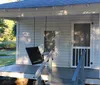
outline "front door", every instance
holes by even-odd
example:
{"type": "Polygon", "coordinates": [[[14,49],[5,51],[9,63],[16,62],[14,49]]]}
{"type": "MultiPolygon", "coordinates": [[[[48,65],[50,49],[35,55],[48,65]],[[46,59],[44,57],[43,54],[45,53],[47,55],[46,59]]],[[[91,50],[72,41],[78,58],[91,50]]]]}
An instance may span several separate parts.
{"type": "Polygon", "coordinates": [[[82,54],[82,50],[85,49],[86,49],[85,60],[85,67],[90,67],[90,23],[75,23],[73,27],[73,38],[72,53],[72,66],[77,66],[78,63],[81,55],[82,54]]]}

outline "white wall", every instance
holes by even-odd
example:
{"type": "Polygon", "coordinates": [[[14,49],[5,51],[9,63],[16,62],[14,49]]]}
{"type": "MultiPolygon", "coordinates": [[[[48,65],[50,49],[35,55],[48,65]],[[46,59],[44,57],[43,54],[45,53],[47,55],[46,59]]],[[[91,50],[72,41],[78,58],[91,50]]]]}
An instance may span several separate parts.
{"type": "MultiPolygon", "coordinates": [[[[98,55],[97,48],[94,46],[99,45],[100,40],[96,39],[98,40],[98,45],[96,41],[95,43],[95,40],[97,36],[96,32],[94,30],[98,29],[99,21],[98,14],[94,14],[96,15],[78,15],[62,16],[58,16],[48,17],[47,20],[47,30],[52,30],[56,31],[56,54],[57,52],[55,59],[54,57],[54,61],[53,65],[55,66],[64,67],[70,67],[71,65],[71,56],[72,40],[72,23],[75,22],[94,22],[94,23],[91,29],[91,57],[93,61],[93,65],[91,67],[93,68],[99,66],[100,62],[96,60],[100,57],[98,55]]],[[[17,48],[18,48],[19,52],[19,56],[16,57],[17,61],[15,62],[19,63],[23,63],[26,64],[30,62],[27,55],[25,48],[26,47],[34,46],[34,22],[34,18],[30,18],[32,19],[21,19],[18,26],[19,26],[19,44],[17,48]]],[[[36,27],[35,33],[36,41],[35,39],[36,44],[35,46],[40,46],[43,50],[44,42],[43,35],[45,28],[45,17],[36,17],[35,20],[35,29],[36,27]]]]}

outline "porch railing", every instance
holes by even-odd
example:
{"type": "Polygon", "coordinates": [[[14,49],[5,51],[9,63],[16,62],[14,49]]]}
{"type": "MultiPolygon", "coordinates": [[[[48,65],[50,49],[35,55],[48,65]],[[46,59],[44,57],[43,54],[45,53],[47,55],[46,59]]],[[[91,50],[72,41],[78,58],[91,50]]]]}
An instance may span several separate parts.
{"type": "Polygon", "coordinates": [[[81,54],[80,59],[79,61],[76,69],[72,78],[72,85],[80,85],[78,84],[83,85],[84,85],[84,81],[85,83],[84,78],[84,64],[86,51],[85,48],[82,52],[82,56],[81,54]]]}
{"type": "Polygon", "coordinates": [[[85,67],[90,67],[90,47],[73,47],[73,59],[72,63],[73,61],[72,65],[76,67],[79,61],[81,55],[82,55],[84,48],[86,51],[84,58],[85,56],[85,62],[84,60],[85,64],[84,62],[85,67]]]}

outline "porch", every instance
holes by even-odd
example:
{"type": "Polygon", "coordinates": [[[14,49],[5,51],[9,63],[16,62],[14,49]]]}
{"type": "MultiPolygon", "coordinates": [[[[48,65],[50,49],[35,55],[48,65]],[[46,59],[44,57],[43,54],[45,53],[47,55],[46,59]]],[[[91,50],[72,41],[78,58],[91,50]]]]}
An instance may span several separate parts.
{"type": "MultiPolygon", "coordinates": [[[[67,67],[66,68],[62,67],[56,67],[58,68],[53,68],[52,77],[52,81],[57,83],[53,84],[56,85],[70,85],[72,80],[73,75],[75,71],[75,68],[71,68],[67,67]]],[[[84,71],[85,83],[86,84],[98,84],[96,85],[100,84],[99,77],[99,75],[98,75],[100,71],[100,70],[91,69],[87,69],[87,67],[84,71]],[[97,82],[96,83],[96,81],[97,81],[97,82]]],[[[80,74],[79,73],[79,75],[80,75],[80,74]]]]}
{"type": "MultiPolygon", "coordinates": [[[[72,78],[75,71],[75,68],[66,68],[62,67],[64,68],[60,67],[56,67],[58,68],[51,68],[53,69],[52,74],[52,79],[51,77],[52,81],[52,84],[49,84],[52,85],[72,85],[72,78]]],[[[99,85],[100,83],[99,77],[100,78],[98,74],[99,74],[100,71],[99,70],[91,69],[85,69],[85,84],[89,84],[96,85],[94,84],[99,85]]],[[[1,78],[0,77],[1,84],[4,84],[5,85],[5,83],[2,83],[3,81],[5,79],[5,82],[8,82],[9,85],[12,84],[10,85],[14,84],[12,85],[17,85],[17,83],[20,82],[23,84],[24,81],[24,84],[27,85],[25,83],[29,82],[28,83],[28,85],[32,85],[30,84],[34,85],[37,83],[34,82],[34,84],[33,83],[33,79],[29,79],[28,81],[25,77],[24,79],[22,78],[17,79],[13,78],[14,79],[10,78],[12,79],[8,78],[4,78],[3,79],[1,78]]],[[[45,85],[49,85],[48,83],[47,80],[45,84],[45,85]]],[[[21,83],[18,84],[19,85],[21,83]]],[[[46,72],[46,69],[45,70],[46,72]]]]}
{"type": "Polygon", "coordinates": [[[20,64],[30,64],[30,62],[26,53],[25,48],[25,47],[38,46],[40,47],[41,51],[44,51],[45,45],[45,40],[44,36],[46,31],[49,32],[54,32],[55,34],[55,39],[53,36],[53,38],[55,41],[54,46],[56,55],[54,56],[53,65],[52,63],[53,68],[53,72],[52,79],[54,82],[56,81],[55,85],[56,85],[57,81],[60,85],[66,85],[66,83],[70,82],[72,78],[72,76],[75,70],[74,68],[77,64],[79,60],[79,58],[81,54],[83,49],[85,49],[87,50],[85,58],[85,63],[86,69],[84,73],[86,76],[85,75],[86,83],[89,84],[94,84],[93,82],[97,83],[99,82],[95,82],[95,79],[99,80],[99,63],[98,58],[99,58],[98,54],[99,50],[98,50],[97,46],[99,46],[99,39],[96,37],[100,35],[97,32],[98,29],[99,31],[99,14],[84,14],[86,15],[81,14],[80,15],[76,15],[58,16],[48,16],[29,18],[20,18],[20,23],[17,24],[18,28],[16,29],[20,29],[18,31],[19,36],[18,34],[17,38],[19,42],[18,43],[17,51],[18,49],[18,54],[16,58],[16,63],[20,64]],[[90,41],[89,47],[87,46],[83,47],[85,46],[73,48],[72,49],[73,45],[73,40],[72,42],[73,36],[73,24],[75,23],[80,24],[89,23],[90,25],[90,31],[89,33],[90,37],[89,43],[90,41]],[[76,51],[77,52],[75,58],[73,57],[73,53],[74,55],[76,51]],[[97,60],[92,60],[94,59],[94,55],[97,60]],[[75,52],[72,51],[75,49],[75,52]],[[27,61],[22,61],[25,60],[27,61]],[[77,54],[78,53],[80,54],[77,54]]]}

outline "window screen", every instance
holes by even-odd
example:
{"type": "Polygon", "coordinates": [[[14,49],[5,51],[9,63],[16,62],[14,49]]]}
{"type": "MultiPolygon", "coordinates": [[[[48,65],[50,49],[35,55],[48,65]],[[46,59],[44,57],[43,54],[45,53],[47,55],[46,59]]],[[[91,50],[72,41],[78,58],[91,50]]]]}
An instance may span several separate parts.
{"type": "Polygon", "coordinates": [[[44,38],[44,48],[45,52],[48,52],[52,50],[53,48],[54,50],[55,44],[55,31],[45,31],[44,34],[45,35],[44,38]]]}
{"type": "Polygon", "coordinates": [[[90,46],[90,24],[88,23],[84,24],[74,24],[74,46],[86,46],[84,47],[89,46],[90,46]]]}

